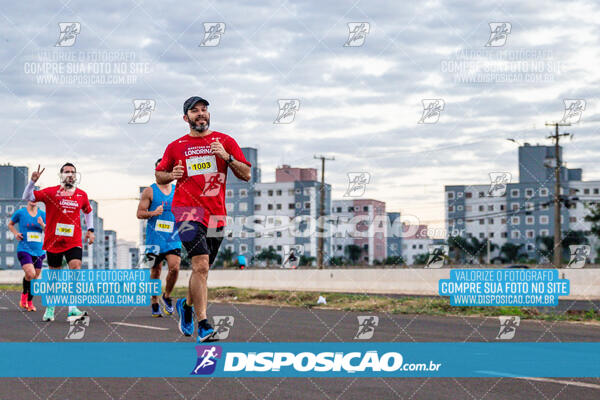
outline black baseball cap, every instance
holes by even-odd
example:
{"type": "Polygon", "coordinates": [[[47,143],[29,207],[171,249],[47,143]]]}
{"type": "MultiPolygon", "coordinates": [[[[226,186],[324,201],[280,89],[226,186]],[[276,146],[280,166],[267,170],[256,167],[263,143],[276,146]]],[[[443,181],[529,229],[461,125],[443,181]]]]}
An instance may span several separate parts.
{"type": "Polygon", "coordinates": [[[202,102],[204,105],[209,106],[209,102],[203,98],[198,96],[192,96],[185,101],[183,107],[183,111],[184,115],[187,115],[187,111],[192,108],[199,102],[202,102]]]}

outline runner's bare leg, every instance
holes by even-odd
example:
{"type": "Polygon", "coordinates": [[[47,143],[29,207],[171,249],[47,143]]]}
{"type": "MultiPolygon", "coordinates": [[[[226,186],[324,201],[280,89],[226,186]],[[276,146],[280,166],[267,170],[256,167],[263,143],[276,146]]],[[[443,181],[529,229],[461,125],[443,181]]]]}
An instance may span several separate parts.
{"type": "MultiPolygon", "coordinates": [[[[150,278],[153,279],[160,279],[162,263],[162,261],[159,265],[150,269],[150,278]]],[[[158,302],[158,296],[151,296],[151,304],[157,304],[158,302]]]]}
{"type": "Polygon", "coordinates": [[[168,266],[168,273],[166,278],[165,289],[165,294],[166,298],[171,297],[171,293],[176,283],[178,277],[181,257],[174,254],[167,254],[166,258],[168,266]]]}
{"type": "Polygon", "coordinates": [[[207,300],[208,295],[207,290],[207,279],[209,268],[209,255],[197,255],[192,257],[192,273],[190,277],[188,296],[185,302],[189,305],[193,304],[197,320],[200,321],[207,318],[206,316],[207,300]]]}

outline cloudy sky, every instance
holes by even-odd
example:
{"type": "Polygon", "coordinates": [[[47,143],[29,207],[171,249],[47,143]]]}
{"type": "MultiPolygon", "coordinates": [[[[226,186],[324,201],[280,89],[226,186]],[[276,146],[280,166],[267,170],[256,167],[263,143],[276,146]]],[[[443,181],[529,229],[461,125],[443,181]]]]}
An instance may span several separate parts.
{"type": "Polygon", "coordinates": [[[347,172],[366,171],[372,176],[364,196],[386,201],[388,210],[414,215],[433,226],[443,226],[443,185],[489,183],[489,171],[509,171],[517,179],[517,146],[505,140],[510,137],[522,142],[549,144],[545,122],[563,118],[565,99],[584,99],[586,107],[570,129],[576,136],[564,145],[568,167],[582,167],[585,180],[600,179],[598,128],[599,51],[597,22],[600,18],[600,6],[593,2],[453,2],[452,6],[437,1],[417,2],[350,1],[346,2],[233,2],[127,2],[105,1],[92,4],[75,0],[49,3],[41,1],[10,3],[1,10],[0,83],[0,162],[33,167],[40,163],[47,169],[40,182],[43,186],[56,185],[59,165],[68,160],[77,165],[82,177],[81,187],[99,201],[106,228],[117,230],[120,238],[137,240],[138,226],[135,213],[138,186],[153,182],[153,164],[170,141],[185,134],[188,126],[181,119],[183,100],[192,95],[201,95],[211,101],[212,128],[232,135],[241,146],[257,147],[264,181],[273,181],[275,168],[283,163],[305,167],[319,167],[312,155],[323,154],[336,157],[327,166],[327,182],[333,184],[334,198],[342,198],[348,184],[347,172]],[[292,123],[275,125],[279,99],[298,99],[301,103],[292,123]],[[131,123],[136,99],[153,99],[154,108],[147,123],[131,123]],[[423,99],[442,99],[443,109],[437,116],[423,118],[423,99]],[[224,35],[204,43],[206,22],[224,26],[224,35]],[[507,35],[490,41],[490,23],[506,23],[507,35]],[[362,23],[363,37],[350,37],[349,23],[362,23]],[[62,23],[74,23],[75,39],[60,33],[62,23]]]}

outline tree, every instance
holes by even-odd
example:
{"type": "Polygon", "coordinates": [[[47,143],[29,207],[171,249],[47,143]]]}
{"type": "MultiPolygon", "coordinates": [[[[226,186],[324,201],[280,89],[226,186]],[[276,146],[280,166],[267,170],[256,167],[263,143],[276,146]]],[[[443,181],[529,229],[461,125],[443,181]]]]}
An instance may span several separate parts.
{"type": "Polygon", "coordinates": [[[344,258],[342,257],[331,257],[329,260],[329,265],[334,266],[341,266],[345,264],[346,262],[344,258]]]}
{"type": "Polygon", "coordinates": [[[217,263],[221,265],[222,264],[224,268],[228,268],[232,263],[235,252],[229,248],[225,247],[220,250],[217,257],[217,263]]]}
{"type": "MultiPolygon", "coordinates": [[[[470,245],[469,247],[472,252],[471,255],[472,257],[477,258],[480,264],[483,264],[483,260],[487,253],[487,243],[489,239],[484,239],[481,241],[474,237],[470,237],[470,245]]],[[[495,251],[498,247],[498,245],[490,241],[490,251],[495,251]]]]}
{"type": "Polygon", "coordinates": [[[313,262],[316,261],[316,258],[311,256],[307,256],[303,254],[302,254],[299,259],[299,261],[298,265],[301,266],[305,266],[312,265],[313,262]]]}
{"type": "Polygon", "coordinates": [[[418,265],[426,265],[429,258],[429,253],[422,253],[415,256],[413,264],[418,265]]]}
{"type": "Polygon", "coordinates": [[[388,257],[384,259],[383,264],[386,265],[400,265],[405,264],[405,261],[403,257],[399,256],[388,256],[388,257]]]}
{"type": "Polygon", "coordinates": [[[282,261],[281,257],[275,250],[272,246],[269,246],[269,247],[262,250],[256,257],[256,259],[262,261],[266,261],[268,267],[270,266],[272,261],[274,261],[277,263],[281,263],[282,261]]]}
{"type": "Polygon", "coordinates": [[[508,242],[505,242],[500,249],[500,255],[499,257],[502,262],[507,263],[515,263],[520,257],[524,255],[522,251],[524,244],[516,244],[508,242]]]}
{"type": "Polygon", "coordinates": [[[355,264],[359,261],[361,256],[363,252],[363,249],[359,246],[354,244],[350,244],[345,247],[345,253],[347,257],[350,261],[351,263],[355,264]]]}
{"type": "Polygon", "coordinates": [[[455,262],[460,263],[465,263],[467,259],[470,259],[474,253],[472,245],[467,239],[461,236],[450,236],[447,241],[449,248],[449,258],[455,262]]]}
{"type": "MultiPolygon", "coordinates": [[[[578,230],[576,231],[570,231],[563,235],[561,244],[562,250],[562,259],[567,261],[570,257],[569,245],[574,245],[589,244],[589,240],[585,235],[585,231],[578,230]]],[[[538,236],[536,239],[536,243],[538,244],[539,252],[550,260],[553,260],[554,246],[554,236],[538,236]]]]}

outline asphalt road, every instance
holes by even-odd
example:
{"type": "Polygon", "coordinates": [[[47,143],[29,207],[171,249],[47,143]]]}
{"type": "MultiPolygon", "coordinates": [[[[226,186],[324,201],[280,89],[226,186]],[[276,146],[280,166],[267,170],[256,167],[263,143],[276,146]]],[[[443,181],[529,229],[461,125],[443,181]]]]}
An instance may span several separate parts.
{"type": "MultiPolygon", "coordinates": [[[[600,399],[600,379],[588,378],[519,379],[509,378],[234,378],[2,378],[0,382],[0,399],[267,399],[471,399],[554,399],[600,399]]],[[[380,320],[371,341],[430,342],[495,342],[500,326],[498,318],[445,317],[346,312],[342,311],[249,305],[211,303],[209,307],[209,316],[234,316],[234,323],[226,340],[236,342],[353,341],[358,329],[357,315],[378,315],[380,320]]],[[[149,316],[149,307],[81,307],[90,313],[90,322],[81,341],[141,342],[194,340],[180,335],[173,317],[155,319],[149,316]]],[[[0,341],[64,342],[70,326],[66,320],[66,307],[58,308],[55,323],[41,322],[42,310],[28,314],[17,309],[18,292],[0,292],[0,341]]],[[[522,321],[512,341],[575,342],[600,341],[600,326],[558,322],[522,321]]],[[[168,370],[168,365],[157,367],[168,370]]]]}

